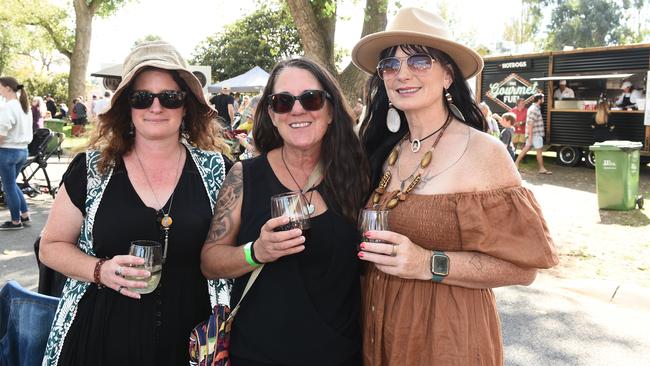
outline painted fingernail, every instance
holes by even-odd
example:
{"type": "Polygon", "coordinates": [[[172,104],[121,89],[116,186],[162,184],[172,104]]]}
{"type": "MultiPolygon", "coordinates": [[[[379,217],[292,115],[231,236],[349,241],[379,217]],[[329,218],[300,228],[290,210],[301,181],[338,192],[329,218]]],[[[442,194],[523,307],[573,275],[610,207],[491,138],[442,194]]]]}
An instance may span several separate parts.
{"type": "Polygon", "coordinates": [[[362,249],[365,249],[365,243],[362,243],[358,246],[362,249]]]}
{"type": "Polygon", "coordinates": [[[370,231],[366,231],[363,235],[365,237],[370,238],[371,236],[370,231]]]}
{"type": "Polygon", "coordinates": [[[359,258],[363,258],[364,257],[364,253],[362,252],[358,252],[358,256],[359,258]]]}

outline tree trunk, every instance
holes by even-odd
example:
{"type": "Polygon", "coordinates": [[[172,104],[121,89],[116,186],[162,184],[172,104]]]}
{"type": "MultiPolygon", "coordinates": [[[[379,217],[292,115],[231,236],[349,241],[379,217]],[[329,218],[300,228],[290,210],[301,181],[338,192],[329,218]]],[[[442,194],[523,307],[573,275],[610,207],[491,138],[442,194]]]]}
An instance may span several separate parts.
{"type": "Polygon", "coordinates": [[[322,21],[323,17],[319,17],[317,13],[321,13],[320,9],[313,8],[309,0],[287,0],[288,7],[300,36],[305,55],[324,66],[335,75],[338,73],[334,64],[333,49],[333,34],[335,30],[335,26],[336,14],[331,16],[334,21],[334,25],[326,23],[328,27],[324,29],[322,21]]]}
{"type": "MultiPolygon", "coordinates": [[[[337,77],[343,91],[353,107],[357,98],[363,98],[367,92],[365,88],[369,76],[351,63],[341,72],[341,74],[337,77]]],[[[366,0],[366,5],[364,13],[364,22],[361,37],[377,32],[382,31],[386,28],[387,20],[387,12],[388,0],[366,0]]]]}
{"type": "MultiPolygon", "coordinates": [[[[324,13],[322,9],[315,8],[309,0],[287,0],[288,6],[299,34],[306,56],[311,58],[323,65],[337,78],[347,99],[353,106],[356,99],[363,96],[367,75],[350,63],[340,74],[336,69],[334,57],[334,38],[336,22],[336,12],[328,17],[318,16],[324,13]]],[[[364,13],[364,22],[361,36],[380,31],[385,29],[387,20],[386,16],[388,0],[366,0],[366,5],[364,13]]]]}
{"type": "Polygon", "coordinates": [[[68,103],[71,104],[72,100],[79,96],[85,96],[86,77],[92,33],[92,22],[96,6],[92,3],[88,6],[85,0],[74,0],[73,2],[75,13],[75,41],[73,51],[70,60],[70,66],[68,92],[68,103]]]}

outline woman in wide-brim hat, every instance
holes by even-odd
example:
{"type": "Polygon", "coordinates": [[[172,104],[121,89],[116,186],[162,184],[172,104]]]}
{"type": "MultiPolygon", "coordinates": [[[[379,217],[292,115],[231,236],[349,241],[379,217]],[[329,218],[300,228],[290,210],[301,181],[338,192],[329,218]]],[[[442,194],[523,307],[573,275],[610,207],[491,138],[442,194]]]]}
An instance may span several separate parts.
{"type": "Polygon", "coordinates": [[[122,80],[111,101],[110,108],[101,114],[88,151],[75,157],[65,174],[44,230],[40,248],[40,258],[48,266],[68,276],[47,345],[44,365],[180,365],[189,363],[188,335],[194,326],[209,316],[216,287],[211,290],[199,267],[201,249],[210,224],[217,195],[226,173],[226,163],[221,153],[226,145],[216,133],[215,111],[207,104],[200,84],[176,49],[164,41],[145,42],[134,48],[123,64],[122,80]],[[161,272],[155,273],[156,267],[137,268],[144,263],[142,258],[130,255],[130,243],[135,240],[149,240],[160,242],[164,261],[161,272]],[[150,293],[141,291],[155,274],[161,281],[150,293]]]}
{"type": "Polygon", "coordinates": [[[499,318],[491,288],[505,285],[528,284],[534,280],[537,268],[547,268],[557,264],[557,256],[539,206],[529,190],[521,186],[521,179],[503,145],[485,133],[485,121],[473,99],[465,79],[480,73],[484,62],[476,52],[451,40],[447,27],[439,16],[420,9],[406,8],[400,10],[385,31],[369,35],[359,41],[352,52],[353,63],[370,74],[368,112],[361,129],[362,139],[372,166],[374,190],[366,206],[389,210],[389,231],[369,231],[365,235],[369,240],[360,244],[359,257],[370,264],[364,281],[363,327],[364,365],[499,365],[503,363],[499,318]]]}

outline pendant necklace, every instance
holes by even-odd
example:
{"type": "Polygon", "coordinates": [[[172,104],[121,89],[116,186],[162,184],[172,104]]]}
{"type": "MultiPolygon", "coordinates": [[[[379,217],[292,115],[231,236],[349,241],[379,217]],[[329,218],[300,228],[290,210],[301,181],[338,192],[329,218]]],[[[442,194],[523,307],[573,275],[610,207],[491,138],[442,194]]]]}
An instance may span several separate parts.
{"type": "MultiPolygon", "coordinates": [[[[402,180],[398,172],[398,178],[400,181],[400,189],[392,197],[385,206],[389,209],[393,209],[400,201],[405,201],[409,193],[411,193],[420,182],[424,171],[430,165],[433,156],[433,152],[444,134],[445,130],[452,123],[452,117],[448,115],[446,121],[440,129],[440,133],[430,148],[423,157],[420,162],[409,176],[402,180]],[[408,186],[405,184],[410,180],[408,186]]],[[[389,155],[387,162],[387,168],[372,196],[373,207],[377,207],[383,194],[391,181],[392,176],[391,169],[398,161],[401,144],[406,138],[405,136],[396,146],[389,155]]]]}
{"type": "Polygon", "coordinates": [[[409,132],[409,141],[411,144],[411,150],[413,153],[417,153],[421,148],[421,143],[441,130],[444,126],[444,123],[443,125],[428,135],[423,138],[419,139],[415,138],[411,140],[409,132]]]}
{"type": "Polygon", "coordinates": [[[313,193],[318,179],[312,178],[317,175],[320,179],[320,164],[319,162],[310,175],[304,188],[300,188],[300,186],[297,181],[294,177],[289,169],[284,156],[284,146],[281,149],[281,155],[282,161],[286,169],[294,183],[295,183],[299,190],[300,194],[307,203],[307,212],[310,217],[315,211],[315,207],[312,203],[313,193]],[[310,192],[310,196],[308,200],[305,193],[310,192]]]}
{"type": "Polygon", "coordinates": [[[155,193],[137,152],[137,149],[134,148],[134,152],[139,165],[142,170],[148,186],[156,202],[160,208],[157,212],[162,215],[159,222],[162,229],[163,229],[165,237],[165,243],[162,261],[165,262],[167,254],[169,231],[173,221],[170,215],[174,197],[175,189],[179,179],[182,168],[179,167],[180,162],[182,155],[182,149],[179,149],[179,153],[177,161],[177,172],[172,193],[169,200],[170,202],[167,212],[163,211],[165,206],[161,205],[155,193]]]}

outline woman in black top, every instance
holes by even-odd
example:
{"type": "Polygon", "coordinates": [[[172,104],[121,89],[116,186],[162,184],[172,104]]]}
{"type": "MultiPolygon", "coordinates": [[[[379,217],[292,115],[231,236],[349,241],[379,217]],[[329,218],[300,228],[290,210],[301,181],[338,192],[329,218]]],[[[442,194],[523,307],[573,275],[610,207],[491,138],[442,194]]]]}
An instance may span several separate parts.
{"type": "Polygon", "coordinates": [[[608,103],[605,99],[598,104],[596,113],[594,116],[594,120],[590,127],[593,129],[594,142],[601,142],[614,139],[613,132],[615,126],[609,124],[609,115],[610,113],[608,103]]]}
{"type": "Polygon", "coordinates": [[[63,179],[63,184],[55,200],[42,236],[39,255],[43,263],[68,277],[45,351],[44,365],[139,365],[187,365],[189,361],[188,335],[196,324],[209,316],[211,307],[208,283],[200,270],[200,253],[211,220],[216,194],[225,176],[225,162],[220,152],[226,145],[215,133],[215,112],[206,103],[200,84],[178,52],[170,44],[160,41],[142,43],[134,49],[124,62],[122,80],[107,111],[101,115],[88,151],[75,157],[63,179]],[[134,290],[147,286],[141,279],[149,277],[151,272],[133,267],[143,263],[143,259],[129,254],[130,241],[143,239],[161,242],[166,257],[159,284],[152,293],[141,294],[134,290]]]}
{"type": "Polygon", "coordinates": [[[231,299],[231,306],[238,302],[252,270],[260,263],[267,263],[242,303],[233,325],[230,355],[234,366],[257,365],[360,365],[359,310],[360,306],[359,265],[356,253],[359,236],[356,230],[356,217],[368,189],[368,167],[353,128],[353,117],[336,81],[323,67],[305,58],[281,61],[272,72],[257,109],[253,131],[256,144],[261,156],[235,164],[226,178],[218,199],[217,208],[202,254],[202,269],[207,278],[236,278],[231,299]],[[315,210],[311,216],[311,234],[307,240],[299,228],[277,233],[274,229],[289,222],[287,217],[271,218],[270,196],[299,189],[315,210]],[[305,187],[309,177],[318,166],[322,167],[322,178],[312,187],[305,187]],[[246,261],[245,250],[253,251],[253,259],[246,261]]]}

